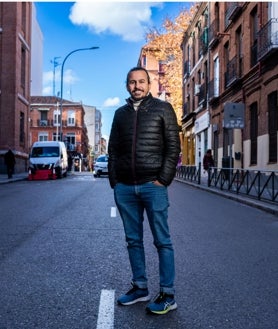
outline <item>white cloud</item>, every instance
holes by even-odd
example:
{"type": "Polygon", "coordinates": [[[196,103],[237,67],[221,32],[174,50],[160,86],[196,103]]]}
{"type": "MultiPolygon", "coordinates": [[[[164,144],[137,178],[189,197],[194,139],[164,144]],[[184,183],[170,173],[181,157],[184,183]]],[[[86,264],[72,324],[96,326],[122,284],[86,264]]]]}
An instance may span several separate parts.
{"type": "Polygon", "coordinates": [[[53,79],[53,72],[51,71],[46,71],[48,72],[43,72],[43,84],[45,85],[51,83],[52,83],[53,79]]]}
{"type": "Polygon", "coordinates": [[[42,94],[46,96],[48,95],[52,95],[53,90],[52,86],[48,85],[49,86],[44,86],[43,89],[42,94]]]}
{"type": "MultiPolygon", "coordinates": [[[[43,72],[43,95],[52,95],[53,91],[53,71],[45,71],[47,72],[43,72]]],[[[72,85],[77,81],[79,81],[78,77],[75,74],[73,70],[69,69],[68,69],[64,71],[63,78],[63,88],[67,85],[72,85]]],[[[60,70],[55,72],[55,78],[56,92],[61,90],[60,86],[61,80],[61,74],[60,70]]]]}
{"type": "MultiPolygon", "coordinates": [[[[74,74],[73,70],[69,69],[68,69],[64,72],[63,77],[63,82],[66,84],[71,84],[71,85],[75,83],[76,81],[80,81],[79,80],[75,74],[74,74]]],[[[61,73],[58,74],[61,75],[61,73]]]]}
{"type": "Polygon", "coordinates": [[[89,30],[98,34],[106,32],[121,36],[124,41],[139,41],[143,39],[147,28],[151,25],[151,7],[160,7],[161,3],[130,2],[76,2],[71,9],[70,19],[73,24],[88,26],[89,30]]]}
{"type": "Polygon", "coordinates": [[[52,95],[53,91],[53,72],[51,71],[45,71],[47,72],[43,72],[43,87],[42,94],[47,96],[48,95],[52,95]]]}
{"type": "Polygon", "coordinates": [[[105,107],[109,107],[118,106],[120,104],[120,100],[119,97],[115,97],[113,98],[109,98],[105,100],[103,106],[105,107]]]}

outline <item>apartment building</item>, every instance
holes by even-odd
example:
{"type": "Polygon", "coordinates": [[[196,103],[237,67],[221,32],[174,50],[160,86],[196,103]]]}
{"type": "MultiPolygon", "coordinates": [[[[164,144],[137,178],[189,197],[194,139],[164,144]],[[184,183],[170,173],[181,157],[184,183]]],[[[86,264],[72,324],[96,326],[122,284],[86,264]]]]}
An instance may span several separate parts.
{"type": "Polygon", "coordinates": [[[102,136],[101,125],[102,127],[102,119],[101,112],[94,106],[84,105],[85,114],[84,118],[87,131],[88,140],[88,144],[89,148],[87,157],[88,163],[89,168],[92,168],[94,160],[101,154],[106,154],[107,150],[106,149],[106,140],[100,136],[102,136]]]}
{"type": "MultiPolygon", "coordinates": [[[[102,118],[101,111],[97,110],[96,109],[95,118],[95,143],[94,158],[95,158],[99,155],[103,154],[103,149],[102,144],[101,137],[102,139],[102,133],[101,129],[102,125],[102,118]]],[[[106,152],[106,151],[104,152],[105,154],[106,152]]]]}
{"type": "Polygon", "coordinates": [[[155,48],[148,45],[144,45],[141,49],[137,65],[146,69],[147,69],[149,74],[151,83],[151,87],[150,91],[153,96],[161,99],[170,101],[170,94],[167,89],[162,83],[161,80],[165,73],[164,68],[165,62],[157,60],[154,54],[156,50],[155,48]]]}
{"type": "Polygon", "coordinates": [[[81,155],[85,158],[89,152],[89,144],[87,130],[84,119],[85,113],[82,103],[76,102],[71,102],[67,100],[63,100],[62,105],[62,113],[61,115],[60,98],[53,96],[31,96],[30,113],[30,146],[36,141],[49,141],[62,140],[66,145],[68,153],[73,157],[81,155]]]}
{"type": "Polygon", "coordinates": [[[205,153],[206,149],[210,148],[211,133],[209,115],[207,100],[209,73],[208,31],[208,18],[209,16],[207,3],[200,3],[197,11],[193,19],[184,36],[182,44],[184,68],[183,69],[183,111],[181,120],[182,124],[182,164],[187,165],[194,165],[199,163],[205,153]]]}
{"type": "Polygon", "coordinates": [[[0,2],[0,104],[0,173],[6,173],[3,157],[8,148],[11,148],[16,157],[16,163],[15,172],[22,172],[27,170],[29,145],[28,122],[29,115],[30,75],[30,57],[32,2],[0,2]]]}
{"type": "Polygon", "coordinates": [[[278,3],[274,2],[201,2],[194,18],[184,37],[182,45],[184,63],[183,74],[183,114],[182,119],[183,141],[183,164],[198,165],[207,149],[211,147],[218,167],[226,165],[227,158],[234,167],[270,170],[278,169],[278,71],[278,3]]]}

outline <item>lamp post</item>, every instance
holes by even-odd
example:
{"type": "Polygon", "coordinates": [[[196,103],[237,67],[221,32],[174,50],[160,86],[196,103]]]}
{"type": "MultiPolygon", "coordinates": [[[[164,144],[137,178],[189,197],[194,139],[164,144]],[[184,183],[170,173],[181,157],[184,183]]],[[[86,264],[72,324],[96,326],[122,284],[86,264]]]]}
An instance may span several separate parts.
{"type": "Polygon", "coordinates": [[[64,59],[62,63],[61,70],[61,80],[60,97],[60,126],[59,133],[60,141],[62,141],[62,115],[63,97],[63,79],[64,69],[64,65],[69,56],[76,52],[80,51],[91,50],[97,49],[100,47],[91,47],[87,48],[84,48],[76,49],[70,52],[64,59]]]}

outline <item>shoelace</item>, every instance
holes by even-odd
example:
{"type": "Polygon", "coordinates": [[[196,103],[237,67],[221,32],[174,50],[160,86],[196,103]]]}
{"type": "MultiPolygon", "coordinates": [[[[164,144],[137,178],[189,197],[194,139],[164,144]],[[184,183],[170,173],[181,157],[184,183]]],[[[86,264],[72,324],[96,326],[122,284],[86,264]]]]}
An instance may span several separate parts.
{"type": "Polygon", "coordinates": [[[166,297],[164,293],[161,293],[156,297],[154,302],[158,304],[166,297]]]}
{"type": "Polygon", "coordinates": [[[127,295],[133,294],[137,289],[138,291],[138,288],[134,286],[127,292],[127,295]]]}

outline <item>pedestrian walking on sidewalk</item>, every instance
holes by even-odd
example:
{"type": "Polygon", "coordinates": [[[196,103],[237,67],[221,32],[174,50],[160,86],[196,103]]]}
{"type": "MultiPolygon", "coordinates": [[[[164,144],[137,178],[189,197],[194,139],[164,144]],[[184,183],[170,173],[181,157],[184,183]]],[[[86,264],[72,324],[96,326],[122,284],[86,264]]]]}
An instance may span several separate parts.
{"type": "Polygon", "coordinates": [[[171,104],[153,97],[150,92],[150,78],[147,70],[140,67],[134,67],[127,73],[126,88],[130,95],[125,104],[115,112],[110,135],[108,150],[109,160],[108,164],[110,185],[114,190],[114,196],[116,204],[123,222],[132,274],[132,288],[125,294],[118,298],[118,304],[129,305],[142,301],[150,301],[150,297],[146,272],[143,233],[144,210],[146,212],[153,238],[153,242],[158,252],[159,266],[160,292],[154,300],[148,304],[146,311],[157,314],[164,314],[177,308],[175,299],[174,280],[175,276],[174,253],[168,226],[168,192],[167,188],[171,183],[175,175],[180,149],[179,131],[176,115],[171,104]]]}
{"type": "Polygon", "coordinates": [[[206,153],[203,158],[203,167],[206,172],[207,170],[208,172],[209,168],[214,167],[214,160],[212,156],[212,152],[211,149],[208,149],[206,153]]]}
{"type": "Polygon", "coordinates": [[[11,149],[10,149],[5,153],[4,157],[4,161],[7,169],[7,174],[9,179],[12,178],[13,172],[14,174],[14,169],[16,161],[15,160],[15,156],[11,149]]]}

